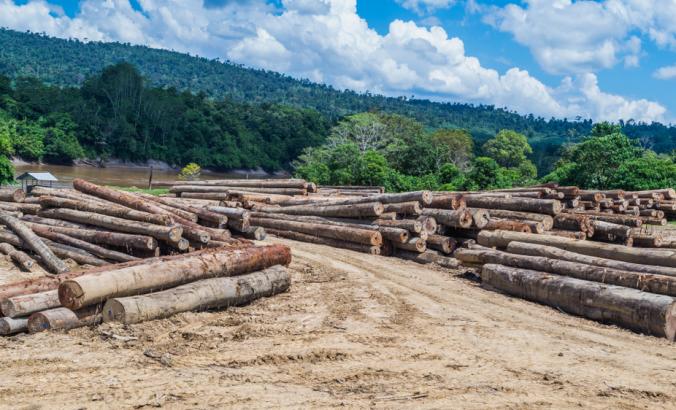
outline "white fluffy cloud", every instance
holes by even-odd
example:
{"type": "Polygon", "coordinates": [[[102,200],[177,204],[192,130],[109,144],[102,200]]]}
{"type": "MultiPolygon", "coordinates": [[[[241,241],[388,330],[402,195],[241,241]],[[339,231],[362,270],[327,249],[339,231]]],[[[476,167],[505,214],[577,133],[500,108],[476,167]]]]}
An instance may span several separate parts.
{"type": "Polygon", "coordinates": [[[676,78],[676,65],[673,65],[669,66],[665,66],[658,69],[654,72],[653,76],[658,79],[665,80],[673,79],[676,78]]]}
{"type": "Polygon", "coordinates": [[[504,106],[522,113],[570,118],[580,116],[602,120],[633,119],[646,121],[663,120],[666,109],[657,103],[644,100],[632,100],[602,92],[593,74],[582,74],[565,78],[560,86],[550,88],[520,68],[512,68],[503,73],[482,66],[478,58],[466,55],[462,39],[450,37],[441,27],[424,28],[413,22],[392,21],[386,35],[377,34],[356,12],[356,0],[283,0],[283,9],[277,10],[261,1],[230,1],[221,6],[204,7],[202,0],[140,0],[143,12],[132,9],[127,0],[83,0],[80,13],[73,19],[57,13],[41,0],[33,0],[19,7],[10,0],[0,0],[0,25],[22,30],[28,29],[61,37],[87,38],[91,40],[116,40],[193,53],[209,57],[218,57],[257,67],[279,71],[344,88],[395,95],[417,95],[439,100],[455,100],[504,106]]]}
{"type": "Polygon", "coordinates": [[[638,66],[641,52],[641,40],[636,34],[646,37],[661,47],[676,48],[676,0],[604,0],[600,1],[584,0],[525,0],[525,5],[510,4],[502,8],[494,7],[486,14],[486,21],[503,31],[511,33],[518,42],[528,47],[543,68],[549,72],[558,74],[581,73],[612,67],[622,60],[626,66],[638,66]]]}

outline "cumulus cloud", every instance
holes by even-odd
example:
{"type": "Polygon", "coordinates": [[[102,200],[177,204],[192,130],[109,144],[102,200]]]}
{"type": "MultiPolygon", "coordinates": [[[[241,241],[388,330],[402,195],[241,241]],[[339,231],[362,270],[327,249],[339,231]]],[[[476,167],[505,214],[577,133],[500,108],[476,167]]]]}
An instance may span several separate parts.
{"type": "Polygon", "coordinates": [[[676,0],[605,0],[601,1],[583,0],[525,0],[524,5],[510,4],[503,7],[494,7],[487,12],[485,20],[502,31],[511,33],[518,42],[528,47],[542,67],[550,73],[561,74],[582,73],[611,67],[621,61],[628,67],[638,66],[641,49],[641,39],[632,33],[643,35],[662,47],[676,48],[676,0]]]}
{"type": "Polygon", "coordinates": [[[0,0],[0,24],[21,30],[28,29],[61,37],[73,37],[107,41],[114,40],[182,51],[209,57],[216,57],[330,84],[336,87],[394,95],[415,95],[443,101],[451,100],[490,104],[536,115],[574,118],[579,115],[604,120],[631,119],[650,121],[664,119],[666,109],[657,103],[644,100],[633,100],[602,92],[594,74],[582,73],[565,79],[558,87],[550,88],[521,68],[512,68],[503,73],[484,67],[478,59],[466,54],[463,40],[448,35],[445,30],[437,26],[423,27],[414,22],[397,20],[391,22],[387,35],[382,35],[373,30],[357,13],[355,0],[283,0],[281,10],[261,1],[231,1],[205,6],[202,0],[139,0],[142,11],[132,9],[127,0],[83,0],[80,13],[73,18],[54,13],[43,0],[33,0],[19,7],[10,0],[0,0]]]}
{"type": "Polygon", "coordinates": [[[673,65],[669,66],[665,66],[658,69],[653,73],[653,76],[658,79],[665,80],[673,79],[676,78],[676,65],[673,65]]]}

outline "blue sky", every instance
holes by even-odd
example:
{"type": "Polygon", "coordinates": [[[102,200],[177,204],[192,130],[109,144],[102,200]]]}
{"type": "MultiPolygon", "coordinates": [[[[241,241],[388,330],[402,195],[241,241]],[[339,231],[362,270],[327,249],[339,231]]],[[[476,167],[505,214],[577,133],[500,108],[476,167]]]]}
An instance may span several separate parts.
{"type": "Polygon", "coordinates": [[[42,31],[55,36],[131,42],[229,60],[355,90],[430,98],[435,100],[493,104],[527,114],[574,118],[578,116],[600,120],[629,119],[670,122],[676,120],[676,0],[255,0],[7,0],[0,0],[0,26],[23,30],[42,31]]]}

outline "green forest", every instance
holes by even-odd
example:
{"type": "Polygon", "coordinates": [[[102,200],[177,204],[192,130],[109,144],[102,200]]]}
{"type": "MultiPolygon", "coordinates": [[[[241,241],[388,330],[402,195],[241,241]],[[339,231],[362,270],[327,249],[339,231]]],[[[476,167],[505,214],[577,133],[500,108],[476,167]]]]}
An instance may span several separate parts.
{"type": "Polygon", "coordinates": [[[421,189],[467,190],[501,188],[547,181],[598,188],[645,189],[676,185],[676,129],[659,124],[594,124],[590,121],[549,120],[516,114],[496,107],[438,103],[342,91],[277,74],[172,52],[114,43],[86,43],[0,29],[0,179],[10,180],[13,172],[8,156],[16,156],[29,161],[68,164],[77,159],[117,159],[139,162],[154,158],[179,167],[191,163],[217,170],[260,167],[268,171],[286,170],[313,181],[325,184],[382,184],[390,191],[421,189]]]}

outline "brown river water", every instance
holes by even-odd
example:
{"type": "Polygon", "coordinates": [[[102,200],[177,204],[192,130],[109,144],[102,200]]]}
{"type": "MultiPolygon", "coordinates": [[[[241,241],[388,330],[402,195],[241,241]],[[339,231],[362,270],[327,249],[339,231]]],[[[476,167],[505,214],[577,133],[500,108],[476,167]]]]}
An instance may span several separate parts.
{"type": "MultiPolygon", "coordinates": [[[[70,185],[73,179],[80,178],[99,184],[106,185],[130,187],[134,186],[142,188],[147,188],[150,172],[150,168],[114,167],[101,168],[82,166],[65,166],[41,164],[43,165],[19,165],[15,166],[15,173],[17,176],[25,172],[49,172],[59,179],[59,186],[64,185],[70,185]]],[[[227,173],[204,171],[199,179],[242,179],[247,178],[247,174],[231,172],[227,173]]],[[[153,182],[166,181],[173,181],[178,179],[178,170],[163,170],[153,169],[153,182]]],[[[261,176],[250,175],[251,178],[260,178],[261,176]]]]}

